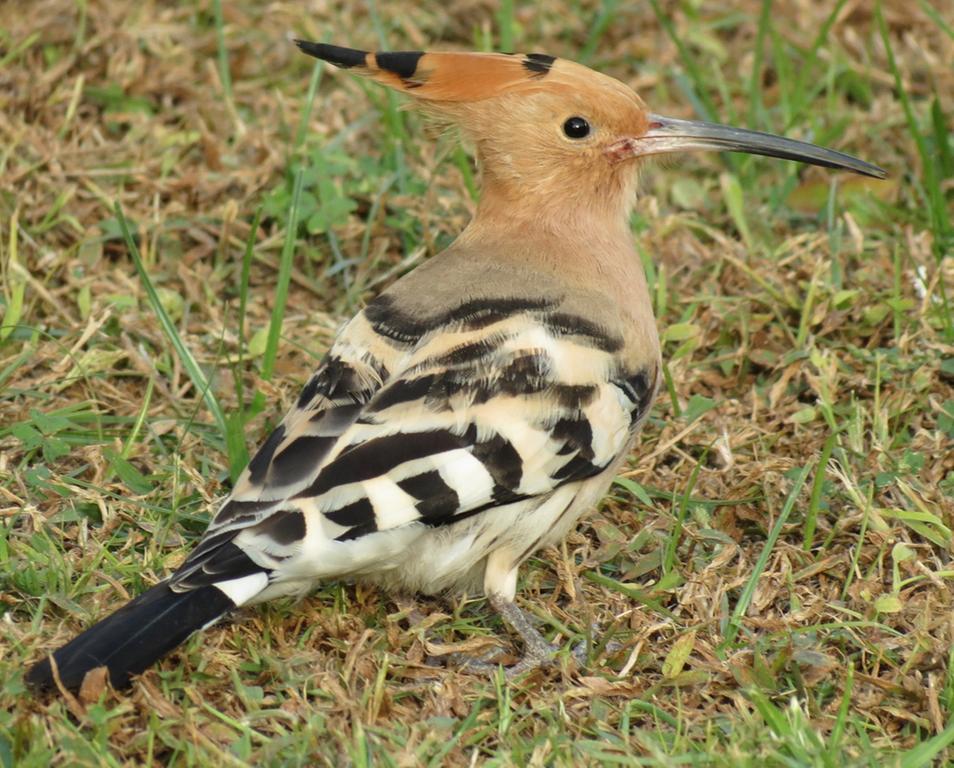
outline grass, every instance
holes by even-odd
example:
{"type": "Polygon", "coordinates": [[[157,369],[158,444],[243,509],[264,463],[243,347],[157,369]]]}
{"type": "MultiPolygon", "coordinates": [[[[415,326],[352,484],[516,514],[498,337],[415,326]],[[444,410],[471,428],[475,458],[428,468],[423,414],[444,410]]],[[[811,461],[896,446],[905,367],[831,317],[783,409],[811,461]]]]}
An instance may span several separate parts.
{"type": "Polygon", "coordinates": [[[318,7],[209,0],[176,4],[42,0],[27,14],[0,6],[0,591],[5,620],[0,652],[0,765],[376,765],[925,766],[954,764],[953,552],[954,329],[951,324],[952,70],[954,19],[944,3],[836,4],[549,1],[534,5],[326,4],[318,7]],[[649,278],[665,350],[667,380],[636,455],[603,504],[560,548],[541,553],[522,574],[518,599],[564,647],[590,642],[586,669],[570,661],[514,682],[428,667],[427,656],[513,646],[483,601],[396,598],[349,584],[325,584],[309,599],[251,610],[193,639],[123,696],[35,699],[23,689],[24,666],[177,566],[247,456],[291,403],[343,319],[383,286],[450,242],[472,212],[474,175],[465,154],[431,137],[398,97],[300,57],[287,34],[365,47],[539,50],[583,60],[634,85],[654,109],[809,137],[885,166],[890,180],[875,182],[758,158],[700,155],[648,169],[631,225],[649,278]]]}

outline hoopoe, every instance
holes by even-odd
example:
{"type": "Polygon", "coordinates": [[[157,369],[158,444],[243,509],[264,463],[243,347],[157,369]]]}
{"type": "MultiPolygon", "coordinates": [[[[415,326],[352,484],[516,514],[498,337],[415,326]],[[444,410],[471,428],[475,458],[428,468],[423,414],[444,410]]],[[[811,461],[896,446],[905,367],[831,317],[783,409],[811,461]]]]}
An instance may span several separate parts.
{"type": "MultiPolygon", "coordinates": [[[[240,606],[307,592],[320,580],[347,578],[425,594],[483,591],[492,606],[524,640],[526,654],[516,672],[544,662],[554,650],[514,603],[519,566],[536,550],[560,540],[601,497],[632,448],[660,385],[660,347],[648,289],[628,224],[641,160],[649,155],[697,150],[727,150],[795,160],[882,178],[885,171],[845,154],[765,133],[656,115],[623,83],[568,60],[541,54],[369,52],[298,40],[301,51],[408,94],[429,112],[456,125],[474,145],[483,188],[474,218],[451,246],[392,285],[346,323],[291,410],[265,441],[214,516],[205,535],[177,571],[54,653],[59,680],[68,688],[78,688],[89,670],[106,666],[113,686],[121,687],[192,634],[240,606]]],[[[55,685],[49,656],[31,668],[26,679],[39,689],[55,685]]]]}

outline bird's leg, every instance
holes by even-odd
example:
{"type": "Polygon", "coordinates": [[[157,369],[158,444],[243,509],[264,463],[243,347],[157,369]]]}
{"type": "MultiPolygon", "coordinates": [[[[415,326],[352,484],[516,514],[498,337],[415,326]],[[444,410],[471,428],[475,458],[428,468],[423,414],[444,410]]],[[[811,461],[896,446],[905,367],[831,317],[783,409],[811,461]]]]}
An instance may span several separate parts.
{"type": "MultiPolygon", "coordinates": [[[[513,553],[507,547],[493,551],[488,557],[484,577],[484,591],[490,604],[507,624],[522,637],[525,648],[525,654],[518,663],[506,669],[507,677],[513,677],[550,662],[559,649],[547,641],[533,625],[530,619],[514,602],[516,589],[518,562],[513,553]]],[[[498,665],[483,661],[470,660],[464,665],[468,668],[489,671],[496,670],[498,665]]]]}
{"type": "MultiPolygon", "coordinates": [[[[515,604],[514,599],[516,590],[517,568],[508,550],[497,550],[488,557],[484,581],[484,589],[488,602],[508,626],[520,636],[524,645],[524,654],[517,663],[505,668],[506,677],[512,678],[542,666],[552,663],[560,647],[548,641],[534,625],[530,617],[515,604]]],[[[492,673],[500,667],[487,656],[477,659],[454,653],[445,663],[458,663],[465,669],[492,673]]],[[[585,668],[594,638],[599,632],[598,624],[591,622],[589,637],[581,640],[570,653],[580,668],[585,668]]],[[[611,642],[606,647],[611,652],[617,650],[619,645],[611,642]]]]}
{"type": "MultiPolygon", "coordinates": [[[[490,593],[487,598],[489,603],[509,627],[519,634],[524,644],[524,653],[517,663],[504,667],[506,678],[512,678],[552,662],[553,658],[560,648],[554,644],[549,643],[533,625],[530,618],[513,601],[496,593],[490,593]]],[[[447,665],[459,664],[461,668],[471,671],[495,673],[501,665],[492,659],[501,653],[499,649],[477,658],[461,653],[454,653],[446,658],[447,665]]]]}
{"type": "MultiPolygon", "coordinates": [[[[560,650],[559,646],[548,642],[532,624],[526,613],[511,601],[492,595],[488,597],[490,603],[501,616],[523,639],[526,651],[521,661],[507,669],[507,677],[512,677],[535,668],[552,662],[555,654],[560,650]]],[[[589,653],[598,645],[596,641],[601,629],[596,621],[590,623],[589,637],[582,638],[569,653],[581,669],[587,666],[589,653]]],[[[610,640],[603,649],[604,653],[612,655],[624,647],[616,641],[610,640]]]]}
{"type": "Polygon", "coordinates": [[[559,648],[553,644],[549,643],[533,625],[528,617],[516,604],[513,600],[499,594],[491,592],[488,596],[488,601],[506,623],[519,634],[524,643],[524,654],[520,661],[505,669],[506,677],[511,678],[551,662],[559,648]]]}
{"type": "MultiPolygon", "coordinates": [[[[505,668],[506,677],[512,678],[541,666],[552,663],[560,647],[547,641],[524,611],[519,608],[514,601],[517,577],[517,567],[509,550],[497,550],[488,557],[484,581],[484,590],[489,603],[509,627],[521,637],[524,645],[524,654],[516,664],[505,668]]],[[[494,672],[500,666],[486,659],[460,659],[462,666],[467,669],[494,672]]],[[[585,666],[589,649],[588,641],[584,639],[572,649],[572,655],[580,667],[585,666]]],[[[594,624],[591,628],[591,637],[597,633],[598,627],[594,624]]]]}

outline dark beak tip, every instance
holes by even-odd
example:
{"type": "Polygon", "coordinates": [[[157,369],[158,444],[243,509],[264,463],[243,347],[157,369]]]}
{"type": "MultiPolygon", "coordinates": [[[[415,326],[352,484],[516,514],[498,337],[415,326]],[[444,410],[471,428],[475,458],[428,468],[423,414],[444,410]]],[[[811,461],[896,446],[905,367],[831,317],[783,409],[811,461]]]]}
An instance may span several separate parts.
{"type": "Polygon", "coordinates": [[[888,178],[889,174],[885,169],[875,165],[866,163],[866,168],[853,168],[849,167],[844,169],[863,176],[880,180],[884,180],[888,178]]]}

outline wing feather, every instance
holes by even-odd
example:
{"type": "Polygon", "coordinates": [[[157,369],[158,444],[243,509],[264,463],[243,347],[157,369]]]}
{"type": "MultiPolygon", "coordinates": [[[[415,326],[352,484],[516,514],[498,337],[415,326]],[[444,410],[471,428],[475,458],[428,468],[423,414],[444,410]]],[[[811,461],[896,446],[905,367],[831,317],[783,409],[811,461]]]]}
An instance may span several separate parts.
{"type": "MultiPolygon", "coordinates": [[[[232,540],[262,567],[280,571],[285,561],[334,546],[354,546],[354,572],[372,568],[376,549],[355,544],[377,532],[448,525],[494,507],[536,497],[544,499],[559,488],[601,474],[627,450],[656,390],[656,370],[621,368],[618,340],[593,323],[561,311],[558,302],[472,301],[433,320],[405,317],[381,298],[346,328],[287,416],[264,443],[214,519],[205,538],[174,577],[184,589],[222,575],[234,561],[237,577],[245,572],[244,563],[229,551],[232,540]]],[[[287,570],[307,573],[306,562],[287,570]]]]}

